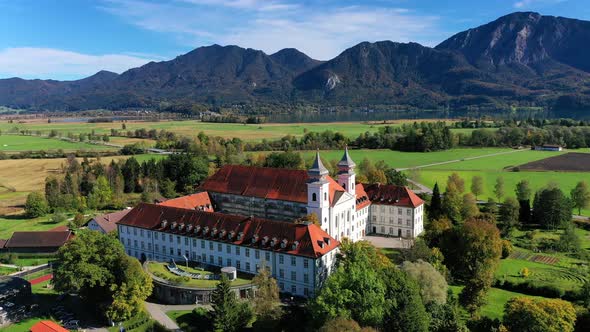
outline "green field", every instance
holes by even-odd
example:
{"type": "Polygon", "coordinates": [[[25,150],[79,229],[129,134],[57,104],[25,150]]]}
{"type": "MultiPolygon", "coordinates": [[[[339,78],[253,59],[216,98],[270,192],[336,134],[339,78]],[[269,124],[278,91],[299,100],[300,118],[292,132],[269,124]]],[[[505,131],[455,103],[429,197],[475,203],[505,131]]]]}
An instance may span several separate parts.
{"type": "Polygon", "coordinates": [[[117,150],[117,148],[101,145],[79,142],[71,142],[62,140],[55,138],[48,138],[33,136],[9,135],[3,134],[5,135],[0,135],[0,152],[38,151],[41,150],[47,151],[52,150],[58,150],[60,149],[65,151],[88,150],[117,150]]]}
{"type": "MultiPolygon", "coordinates": [[[[511,299],[515,297],[540,298],[541,297],[531,296],[515,292],[508,291],[496,288],[491,288],[488,292],[486,299],[486,304],[481,308],[480,312],[482,316],[488,317],[494,319],[501,319],[503,316],[504,307],[507,302],[511,299]]],[[[458,295],[462,291],[463,286],[449,286],[452,290],[454,294],[458,295]]]]}
{"type": "MultiPolygon", "coordinates": [[[[0,217],[0,239],[9,239],[14,231],[42,231],[51,229],[62,225],[66,225],[68,221],[61,223],[54,223],[49,220],[49,216],[39,218],[29,219],[25,217],[19,216],[7,216],[3,217],[0,217]]],[[[68,214],[68,218],[72,217],[68,214]]]]}
{"type": "MultiPolygon", "coordinates": [[[[387,124],[379,123],[345,122],[323,123],[286,123],[252,124],[224,123],[210,123],[193,120],[185,121],[168,121],[144,122],[138,121],[125,123],[126,131],[131,131],[142,128],[159,130],[164,129],[185,136],[194,137],[201,131],[208,135],[217,136],[228,138],[237,137],[249,141],[259,141],[263,139],[278,139],[286,135],[303,136],[306,130],[318,132],[329,130],[341,133],[350,138],[357,138],[360,133],[377,131],[379,127],[387,125],[398,126],[403,123],[414,122],[414,120],[407,120],[391,121],[387,124]]],[[[40,131],[46,134],[52,130],[56,130],[64,134],[69,132],[73,134],[88,133],[94,130],[96,134],[110,134],[110,129],[122,130],[122,122],[102,123],[70,122],[55,122],[51,123],[43,122],[17,123],[10,123],[6,121],[0,123],[0,131],[5,132],[11,132],[23,130],[40,131]]],[[[452,129],[458,133],[469,133],[474,129],[452,129]]]]}

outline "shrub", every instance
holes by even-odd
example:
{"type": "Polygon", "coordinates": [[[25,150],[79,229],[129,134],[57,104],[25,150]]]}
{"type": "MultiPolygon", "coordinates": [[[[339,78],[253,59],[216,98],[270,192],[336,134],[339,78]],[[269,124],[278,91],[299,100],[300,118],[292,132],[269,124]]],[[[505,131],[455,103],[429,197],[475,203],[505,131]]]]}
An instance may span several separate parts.
{"type": "MultiPolygon", "coordinates": [[[[508,280],[496,280],[495,284],[494,286],[505,290],[517,292],[529,295],[546,297],[551,298],[564,298],[566,294],[564,290],[557,287],[553,285],[542,285],[536,284],[534,280],[530,280],[523,282],[516,282],[508,280]]],[[[570,296],[574,295],[568,293],[569,297],[570,296]]]]}
{"type": "Polygon", "coordinates": [[[503,259],[509,257],[513,250],[513,248],[512,243],[508,240],[502,240],[502,257],[503,259]]]}
{"type": "Polygon", "coordinates": [[[530,272],[528,268],[527,267],[523,267],[525,268],[521,269],[520,273],[521,277],[526,278],[528,278],[530,274],[530,272]]]}

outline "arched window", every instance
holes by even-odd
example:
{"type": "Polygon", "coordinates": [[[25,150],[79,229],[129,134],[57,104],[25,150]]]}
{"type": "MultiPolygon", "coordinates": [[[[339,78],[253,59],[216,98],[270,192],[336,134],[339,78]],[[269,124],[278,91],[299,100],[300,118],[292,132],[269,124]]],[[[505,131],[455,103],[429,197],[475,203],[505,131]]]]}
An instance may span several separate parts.
{"type": "Polygon", "coordinates": [[[346,189],[346,183],[343,183],[342,185],[343,189],[347,190],[346,189]]]}
{"type": "Polygon", "coordinates": [[[327,193],[324,193],[324,200],[327,201],[327,193]]]}
{"type": "Polygon", "coordinates": [[[316,193],[312,193],[312,201],[317,201],[317,197],[316,193]]]}

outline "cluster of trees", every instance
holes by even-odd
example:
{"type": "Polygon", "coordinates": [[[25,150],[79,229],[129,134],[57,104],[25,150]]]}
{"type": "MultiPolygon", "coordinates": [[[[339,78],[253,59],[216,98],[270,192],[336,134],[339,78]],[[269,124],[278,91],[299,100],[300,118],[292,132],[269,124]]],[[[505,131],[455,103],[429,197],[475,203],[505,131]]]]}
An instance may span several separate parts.
{"type": "Polygon", "coordinates": [[[451,131],[449,126],[444,122],[415,122],[412,124],[405,124],[400,127],[393,127],[389,126],[381,127],[378,131],[373,133],[367,132],[362,134],[354,141],[354,145],[361,148],[374,149],[384,148],[388,149],[404,151],[416,151],[423,152],[445,150],[449,149],[456,145],[456,137],[451,131]]]}
{"type": "Polygon", "coordinates": [[[310,303],[308,310],[313,318],[314,327],[323,331],[360,331],[360,326],[365,327],[365,331],[375,330],[396,331],[466,331],[459,321],[456,300],[447,292],[448,286],[442,274],[430,264],[424,261],[406,262],[399,268],[392,264],[390,260],[382,255],[370,244],[364,241],[353,243],[344,241],[336,270],[331,274],[317,295],[310,303]]]}
{"type": "Polygon", "coordinates": [[[96,231],[82,230],[70,241],[58,251],[57,258],[59,262],[54,269],[54,286],[57,291],[68,294],[74,293],[78,294],[84,303],[91,307],[96,309],[98,313],[105,316],[113,321],[123,321],[135,316],[143,309],[143,302],[152,292],[152,279],[142,268],[138,260],[127,256],[122,245],[115,236],[103,234],[96,231]]]}
{"type": "Polygon", "coordinates": [[[161,196],[168,198],[174,197],[179,193],[192,193],[194,189],[209,173],[209,163],[206,156],[185,153],[170,155],[166,158],[158,161],[152,159],[139,163],[134,157],[118,161],[112,161],[109,165],[105,165],[99,160],[92,161],[85,159],[80,163],[76,158],[70,157],[63,169],[64,177],[48,176],[45,182],[45,195],[38,193],[31,193],[27,198],[25,212],[31,217],[38,217],[50,212],[63,211],[83,211],[87,209],[119,209],[125,206],[130,193],[141,193],[142,201],[151,202],[161,196]]]}
{"type": "Polygon", "coordinates": [[[493,147],[512,147],[526,145],[536,146],[547,144],[556,144],[567,147],[572,149],[583,148],[590,146],[590,127],[547,126],[542,128],[534,127],[502,127],[495,131],[487,129],[477,129],[472,132],[470,136],[459,136],[459,144],[466,146],[493,147]]]}

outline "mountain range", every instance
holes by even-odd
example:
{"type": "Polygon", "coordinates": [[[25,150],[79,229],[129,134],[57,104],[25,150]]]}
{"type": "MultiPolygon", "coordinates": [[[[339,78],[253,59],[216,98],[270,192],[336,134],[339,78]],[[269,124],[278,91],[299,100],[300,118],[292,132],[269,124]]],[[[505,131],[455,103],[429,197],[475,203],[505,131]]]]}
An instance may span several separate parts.
{"type": "Polygon", "coordinates": [[[0,105],[39,110],[76,110],[100,108],[157,107],[163,104],[192,105],[268,104],[350,106],[354,107],[395,106],[422,108],[451,108],[508,109],[514,106],[551,108],[572,111],[590,108],[590,22],[562,17],[545,16],[531,12],[518,12],[501,17],[490,23],[456,34],[433,48],[414,43],[399,43],[390,41],[364,42],[348,49],[329,61],[318,61],[295,49],[285,49],[270,55],[258,50],[216,45],[201,47],[168,61],[152,62],[119,74],[103,71],[81,80],[71,81],[8,79],[0,79],[0,105]]]}

